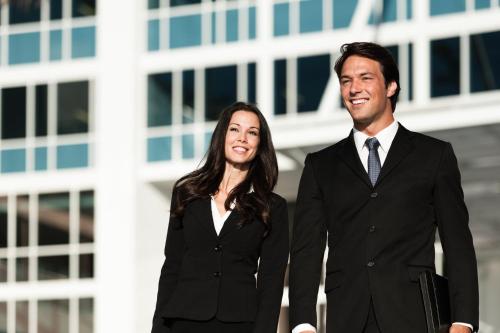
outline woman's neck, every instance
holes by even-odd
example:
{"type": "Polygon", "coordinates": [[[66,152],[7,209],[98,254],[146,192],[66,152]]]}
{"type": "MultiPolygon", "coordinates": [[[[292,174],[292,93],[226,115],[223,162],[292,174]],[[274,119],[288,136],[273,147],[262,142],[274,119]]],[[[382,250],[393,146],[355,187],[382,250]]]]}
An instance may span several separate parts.
{"type": "Polygon", "coordinates": [[[227,195],[239,184],[244,180],[248,172],[248,169],[243,169],[237,168],[230,164],[227,164],[225,170],[222,182],[219,186],[219,191],[227,195]]]}

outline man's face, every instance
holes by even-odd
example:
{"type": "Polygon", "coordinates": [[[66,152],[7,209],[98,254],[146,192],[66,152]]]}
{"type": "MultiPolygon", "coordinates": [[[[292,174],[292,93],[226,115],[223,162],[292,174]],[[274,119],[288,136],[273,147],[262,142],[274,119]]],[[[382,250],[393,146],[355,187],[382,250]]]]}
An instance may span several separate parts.
{"type": "Polygon", "coordinates": [[[340,80],[340,88],[343,101],[351,116],[355,125],[362,126],[367,126],[385,118],[392,118],[392,112],[391,103],[389,98],[394,94],[397,87],[396,83],[392,82],[386,87],[380,64],[376,61],[371,59],[359,56],[350,56],[344,63],[341,73],[340,80]]]}

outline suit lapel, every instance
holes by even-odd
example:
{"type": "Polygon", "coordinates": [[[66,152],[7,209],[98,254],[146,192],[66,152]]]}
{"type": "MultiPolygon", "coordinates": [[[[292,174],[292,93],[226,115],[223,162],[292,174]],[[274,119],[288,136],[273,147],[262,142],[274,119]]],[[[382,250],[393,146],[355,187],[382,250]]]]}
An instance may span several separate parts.
{"type": "Polygon", "coordinates": [[[233,210],[228,217],[224,223],[222,228],[218,236],[220,238],[224,237],[226,235],[232,231],[242,228],[240,227],[242,226],[237,223],[241,218],[241,217],[237,212],[233,210]]]}
{"type": "Polygon", "coordinates": [[[411,132],[410,132],[400,124],[398,130],[389,150],[388,154],[380,173],[376,185],[380,184],[401,161],[413,150],[414,146],[410,138],[411,132]]]}
{"type": "Polygon", "coordinates": [[[342,159],[348,166],[367,186],[372,187],[370,180],[367,173],[362,164],[355,146],[353,134],[352,130],[350,134],[344,141],[344,143],[339,153],[339,154],[342,159]]]}
{"type": "Polygon", "coordinates": [[[195,209],[199,217],[198,219],[197,219],[202,226],[215,237],[217,237],[217,233],[216,232],[212,215],[211,206],[211,199],[209,198],[203,198],[205,199],[200,199],[199,203],[199,207],[195,207],[198,209],[195,209]]]}

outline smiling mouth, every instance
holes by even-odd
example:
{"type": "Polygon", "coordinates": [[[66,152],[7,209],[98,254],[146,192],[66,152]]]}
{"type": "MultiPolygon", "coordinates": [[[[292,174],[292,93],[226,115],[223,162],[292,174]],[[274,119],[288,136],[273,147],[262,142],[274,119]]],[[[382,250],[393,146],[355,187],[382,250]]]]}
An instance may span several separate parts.
{"type": "Polygon", "coordinates": [[[242,154],[240,153],[245,153],[249,150],[247,148],[239,146],[235,146],[237,147],[233,147],[233,150],[236,152],[242,154]]]}
{"type": "Polygon", "coordinates": [[[368,102],[368,99],[351,99],[351,104],[356,105],[360,105],[364,104],[368,102]]]}

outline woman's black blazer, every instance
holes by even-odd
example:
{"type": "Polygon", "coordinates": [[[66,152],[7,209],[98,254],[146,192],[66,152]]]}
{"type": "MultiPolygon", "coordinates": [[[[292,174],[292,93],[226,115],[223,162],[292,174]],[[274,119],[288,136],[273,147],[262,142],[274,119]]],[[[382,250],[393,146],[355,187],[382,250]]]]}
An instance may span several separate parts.
{"type": "Polygon", "coordinates": [[[266,228],[263,222],[256,219],[250,223],[241,224],[241,217],[235,210],[230,214],[218,236],[212,219],[210,198],[196,200],[188,204],[181,219],[172,217],[169,224],[165,248],[165,259],[161,272],[159,283],[156,308],[153,320],[153,333],[164,333],[170,331],[164,324],[165,319],[174,318],[181,318],[193,320],[207,320],[215,317],[221,321],[234,322],[254,322],[254,332],[265,333],[276,332],[283,290],[284,277],[289,251],[289,240],[287,205],[285,199],[273,193],[271,197],[270,224],[271,229],[265,237],[266,228]]]}

